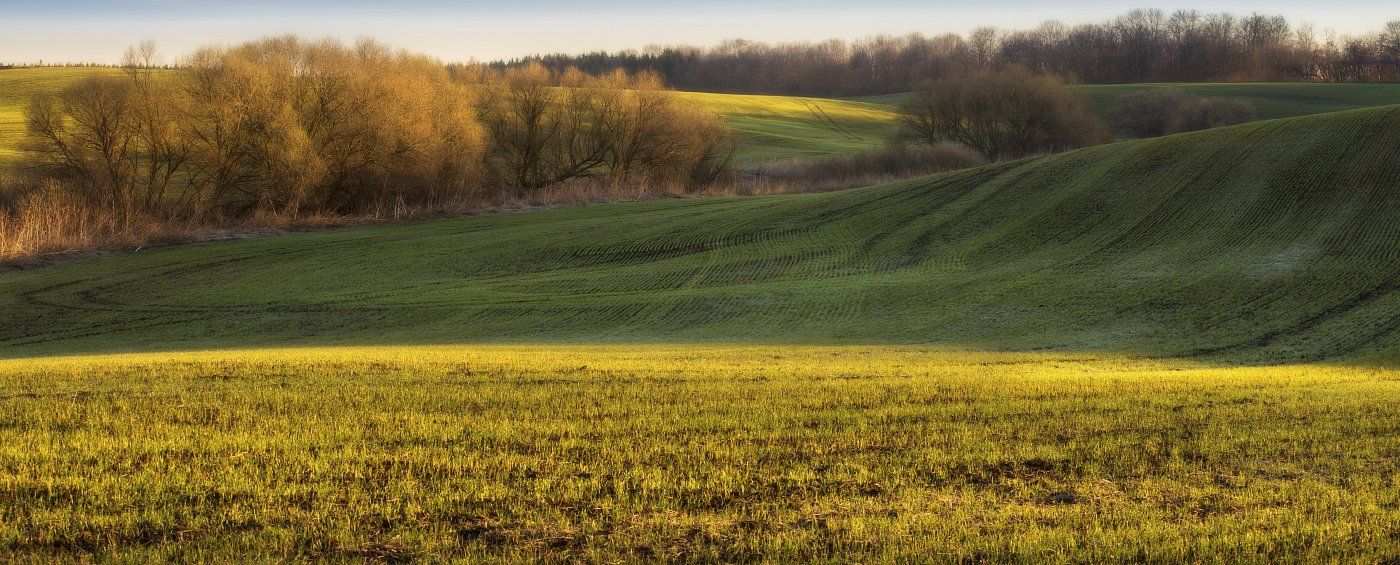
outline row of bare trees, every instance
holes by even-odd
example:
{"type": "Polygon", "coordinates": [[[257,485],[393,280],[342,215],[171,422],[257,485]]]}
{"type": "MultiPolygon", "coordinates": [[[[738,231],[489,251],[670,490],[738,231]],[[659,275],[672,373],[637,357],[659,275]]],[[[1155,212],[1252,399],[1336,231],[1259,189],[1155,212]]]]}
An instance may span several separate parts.
{"type": "Polygon", "coordinates": [[[729,163],[731,139],[715,114],[679,101],[654,74],[614,72],[598,78],[572,69],[553,73],[538,65],[502,70],[478,68],[472,77],[452,76],[440,62],[364,40],[353,45],[280,36],[228,48],[202,48],[173,71],[159,71],[152,43],[129,50],[122,74],[93,75],[49,96],[35,97],[28,110],[30,172],[118,215],[125,224],[144,217],[224,218],[263,214],[293,217],[319,214],[372,213],[390,206],[433,207],[469,199],[488,200],[502,193],[520,194],[573,179],[697,186],[715,178],[729,163]]]}
{"type": "Polygon", "coordinates": [[[1182,10],[1168,14],[1159,10],[1134,10],[1106,22],[1071,26],[1052,20],[1030,30],[977,29],[969,34],[878,36],[850,43],[838,40],[775,44],[735,40],[712,47],[658,46],[641,51],[599,52],[580,55],[549,55],[498,63],[502,67],[539,62],[554,70],[573,66],[595,74],[621,68],[631,72],[654,71],[678,89],[814,95],[880,94],[913,90],[931,78],[942,78],[1015,65],[1082,83],[1242,81],[1400,81],[1400,20],[1386,23],[1378,33],[1342,37],[1307,25],[1292,25],[1282,17],[1256,14],[1248,16],[1182,10]]]}

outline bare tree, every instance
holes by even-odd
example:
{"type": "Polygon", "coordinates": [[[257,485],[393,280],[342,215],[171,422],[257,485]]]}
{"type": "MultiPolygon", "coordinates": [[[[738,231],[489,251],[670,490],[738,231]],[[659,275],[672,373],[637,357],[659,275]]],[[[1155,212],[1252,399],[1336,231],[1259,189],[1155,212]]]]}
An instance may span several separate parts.
{"type": "Polygon", "coordinates": [[[64,88],[57,96],[37,96],[32,100],[27,112],[29,140],[27,148],[35,158],[35,166],[55,171],[62,178],[68,179],[84,196],[118,213],[123,224],[129,224],[135,212],[136,171],[140,155],[136,145],[138,137],[137,111],[131,83],[119,77],[91,76],[64,88]]]}
{"type": "Polygon", "coordinates": [[[929,145],[950,141],[971,147],[990,160],[1019,157],[1038,153],[1060,151],[1106,141],[1110,138],[1100,127],[1082,96],[1068,90],[1055,78],[1043,75],[1034,75],[1023,68],[1014,67],[998,72],[982,72],[965,77],[936,81],[927,88],[915,93],[900,107],[900,122],[904,138],[929,145]]]}

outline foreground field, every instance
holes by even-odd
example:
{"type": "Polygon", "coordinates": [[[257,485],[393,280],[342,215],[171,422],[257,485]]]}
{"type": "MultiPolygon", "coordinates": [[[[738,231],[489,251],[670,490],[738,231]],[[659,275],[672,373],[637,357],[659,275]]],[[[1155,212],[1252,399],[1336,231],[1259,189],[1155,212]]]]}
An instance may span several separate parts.
{"type": "Polygon", "coordinates": [[[1328,365],[1231,368],[1086,355],[978,353],[907,347],[495,346],[242,351],[0,361],[0,553],[22,560],[89,555],[128,561],[406,558],[579,559],[605,561],[647,558],[706,561],[921,558],[948,561],[1386,561],[1400,557],[1400,373],[1392,369],[1328,365]]]}

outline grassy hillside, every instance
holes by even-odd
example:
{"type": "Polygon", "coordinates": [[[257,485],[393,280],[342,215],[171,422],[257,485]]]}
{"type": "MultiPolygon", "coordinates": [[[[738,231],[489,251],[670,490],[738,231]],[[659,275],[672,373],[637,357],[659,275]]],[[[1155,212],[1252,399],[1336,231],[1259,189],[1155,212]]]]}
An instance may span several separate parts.
{"type": "Polygon", "coordinates": [[[1208,84],[1183,83],[1175,84],[1087,85],[1079,87],[1101,115],[1106,114],[1122,96],[1138,91],[1161,88],[1173,88],[1201,96],[1236,99],[1250,103],[1256,110],[1260,119],[1274,119],[1385,105],[1400,104],[1400,84],[1391,83],[1365,84],[1281,83],[1208,84]]]}
{"type": "Polygon", "coordinates": [[[888,185],[832,193],[623,203],[531,213],[441,220],[167,248],[0,275],[0,307],[8,318],[0,330],[0,356],[236,346],[387,343],[683,341],[935,343],[986,348],[1075,350],[1276,361],[1314,360],[1400,353],[1400,111],[1398,106],[1281,120],[1101,147],[888,185]]]}
{"type": "MultiPolygon", "coordinates": [[[[1202,96],[1229,98],[1244,101],[1254,106],[1260,119],[1284,118],[1386,105],[1400,104],[1400,84],[1390,83],[1362,84],[1286,83],[1185,83],[1175,84],[1162,83],[1158,84],[1084,85],[1073,87],[1085,93],[1095,112],[1105,124],[1109,123],[1108,114],[1122,96],[1139,91],[1162,88],[1174,88],[1202,96]]],[[[893,107],[908,97],[907,92],[887,95],[851,98],[851,101],[893,107]]]]}
{"type": "Polygon", "coordinates": [[[895,126],[892,108],[875,104],[832,99],[774,96],[695,93],[682,93],[683,98],[703,104],[722,116],[726,123],[743,137],[744,142],[739,161],[749,163],[780,159],[822,157],[878,147],[893,133],[895,126]]]}

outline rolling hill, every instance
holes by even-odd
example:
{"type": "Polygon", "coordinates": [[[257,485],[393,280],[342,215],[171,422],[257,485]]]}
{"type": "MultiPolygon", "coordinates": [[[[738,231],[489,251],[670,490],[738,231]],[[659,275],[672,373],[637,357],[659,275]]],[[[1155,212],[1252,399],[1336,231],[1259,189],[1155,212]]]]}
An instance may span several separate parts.
{"type": "Polygon", "coordinates": [[[682,97],[710,108],[722,117],[727,125],[743,137],[743,145],[738,159],[742,164],[790,158],[817,158],[879,147],[895,130],[893,107],[848,100],[779,96],[719,94],[685,92],[682,97]]]}
{"type": "Polygon", "coordinates": [[[1400,342],[1400,105],[1281,120],[1098,147],[892,184],[830,193],[620,203],[526,213],[436,220],[157,249],[0,274],[0,356],[280,345],[585,342],[919,343],[994,349],[1104,352],[1256,362],[1395,357],[1400,342]]]}
{"type": "MultiPolygon", "coordinates": [[[[1139,91],[1163,88],[1173,88],[1201,96],[1235,99],[1247,102],[1255,108],[1259,119],[1276,119],[1394,104],[1400,103],[1400,84],[1390,83],[1146,83],[1132,84],[1079,85],[1073,87],[1086,95],[1094,111],[1105,124],[1109,123],[1108,114],[1121,97],[1139,91]]],[[[908,92],[884,95],[849,98],[853,102],[862,102],[881,106],[894,107],[907,98],[908,92]]],[[[1122,137],[1125,132],[1114,132],[1122,137]]]]}

